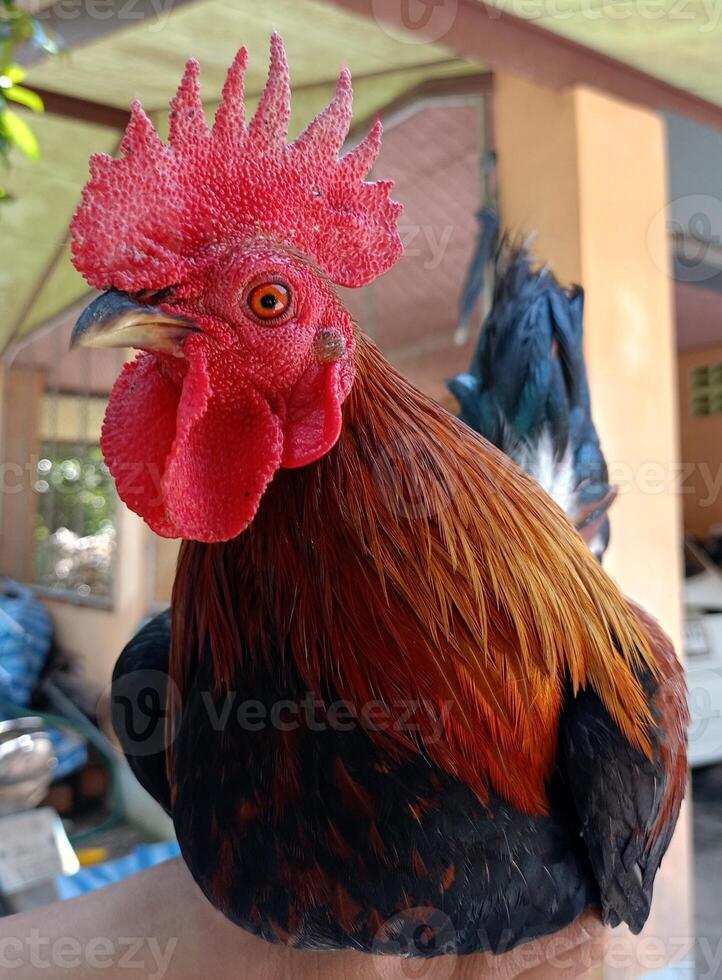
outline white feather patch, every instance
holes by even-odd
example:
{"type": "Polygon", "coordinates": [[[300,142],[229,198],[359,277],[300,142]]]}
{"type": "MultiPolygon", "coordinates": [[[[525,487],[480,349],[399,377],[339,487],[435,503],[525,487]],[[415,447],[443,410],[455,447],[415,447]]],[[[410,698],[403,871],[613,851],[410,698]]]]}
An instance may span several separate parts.
{"type": "Polygon", "coordinates": [[[525,443],[518,445],[511,454],[516,463],[530,475],[535,478],[566,514],[573,519],[575,508],[575,477],[572,452],[569,445],[561,458],[556,458],[552,437],[549,429],[545,428],[535,444],[525,443]]]}

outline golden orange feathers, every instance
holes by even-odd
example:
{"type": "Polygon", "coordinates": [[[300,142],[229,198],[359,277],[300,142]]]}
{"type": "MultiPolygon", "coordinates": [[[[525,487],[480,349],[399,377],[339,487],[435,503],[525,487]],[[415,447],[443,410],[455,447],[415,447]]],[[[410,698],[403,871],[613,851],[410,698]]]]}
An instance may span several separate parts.
{"type": "Polygon", "coordinates": [[[342,698],[360,710],[369,702],[382,702],[400,722],[368,736],[385,740],[393,752],[419,751],[469,784],[483,800],[490,787],[527,813],[546,809],[545,783],[555,764],[558,719],[565,685],[593,687],[630,743],[648,753],[652,713],[635,673],[642,666],[657,670],[646,627],[552,500],[511,461],[412,386],[390,367],[370,340],[359,337],[356,381],[345,407],[344,429],[337,447],[313,466],[276,475],[249,530],[224,545],[183,544],[173,598],[174,630],[171,672],[182,687],[197,655],[209,644],[218,685],[232,686],[244,658],[292,656],[305,683],[316,696],[342,698]],[[413,732],[400,720],[409,702],[418,704],[413,732]]]}

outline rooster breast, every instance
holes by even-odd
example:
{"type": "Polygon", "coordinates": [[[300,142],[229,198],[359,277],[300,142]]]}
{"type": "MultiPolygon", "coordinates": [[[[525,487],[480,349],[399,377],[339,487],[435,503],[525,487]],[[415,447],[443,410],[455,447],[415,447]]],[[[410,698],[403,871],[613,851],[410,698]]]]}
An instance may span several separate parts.
{"type": "MultiPolygon", "coordinates": [[[[237,924],[267,940],[309,949],[351,949],[429,956],[443,953],[500,952],[564,927],[590,906],[603,905],[609,921],[638,921],[651,896],[652,867],[626,895],[617,875],[613,894],[601,895],[572,793],[584,800],[585,785],[570,787],[571,778],[586,780],[602,821],[607,820],[613,833],[597,842],[598,852],[623,852],[637,825],[649,822],[655,784],[664,785],[663,767],[630,749],[593,693],[569,697],[560,740],[560,771],[549,786],[550,814],[533,816],[519,812],[495,794],[483,805],[469,788],[419,755],[388,753],[347,719],[333,724],[324,708],[314,712],[312,725],[289,722],[289,705],[307,704],[307,694],[289,659],[280,650],[276,665],[239,672],[235,690],[215,691],[210,669],[198,666],[177,728],[173,754],[176,782],[172,813],[183,855],[194,877],[211,902],[237,924]],[[603,799],[594,760],[586,751],[592,744],[602,760],[603,776],[630,784],[627,801],[603,799]],[[270,724],[274,704],[286,712],[270,724]]],[[[141,664],[154,670],[168,661],[168,617],[149,624],[124,651],[115,674],[127,699],[135,671],[143,685],[141,664]]],[[[131,760],[141,780],[162,803],[169,799],[161,753],[144,753],[131,760]]],[[[136,702],[145,726],[149,720],[139,690],[136,702]]],[[[617,863],[607,853],[606,866],[617,863]]]]}

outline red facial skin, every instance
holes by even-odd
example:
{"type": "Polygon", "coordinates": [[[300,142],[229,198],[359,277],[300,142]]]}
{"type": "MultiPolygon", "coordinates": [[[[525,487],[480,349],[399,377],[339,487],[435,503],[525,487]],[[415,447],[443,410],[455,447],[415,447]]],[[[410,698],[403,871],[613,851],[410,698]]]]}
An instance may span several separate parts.
{"type": "Polygon", "coordinates": [[[200,331],[184,340],[181,357],[144,351],[126,367],[111,393],[100,443],[122,499],[160,535],[212,542],[228,540],[243,532],[255,515],[263,492],[279,467],[307,466],[332,449],[341,431],[342,405],[354,381],[354,325],[326,278],[303,258],[282,247],[252,241],[211,253],[193,277],[164,293],[160,309],[192,319],[200,331]],[[278,281],[290,289],[290,308],[277,318],[263,321],[250,310],[249,295],[257,285],[278,281]]]}

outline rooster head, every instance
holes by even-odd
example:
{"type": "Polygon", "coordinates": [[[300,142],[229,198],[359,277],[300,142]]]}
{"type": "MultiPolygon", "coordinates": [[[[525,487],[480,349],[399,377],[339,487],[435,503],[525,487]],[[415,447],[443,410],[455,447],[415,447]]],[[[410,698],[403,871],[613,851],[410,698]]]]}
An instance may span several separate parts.
{"type": "Polygon", "coordinates": [[[401,208],[389,198],[392,183],[364,181],[380,149],[380,123],[352,150],[339,159],[351,122],[352,91],[349,72],[342,70],[334,99],[293,143],[286,142],[291,99],[288,67],[281,37],[272,36],[269,78],[252,120],[245,122],[243,87],[247,53],[242,49],[231,66],[212,128],[207,126],[200,98],[198,64],[191,60],[171,106],[169,144],[163,143],[140,105],[134,103],[119,159],[97,154],[72,225],[73,263],[91,285],[105,291],[85,309],[74,328],[72,345],[137,348],[141,353],[124,368],[110,395],[100,443],[122,500],[161,535],[211,542],[233,539],[252,522],[263,493],[279,467],[301,467],[316,461],[335,445],[342,427],[342,405],[354,381],[355,325],[334,292],[334,285],[362,286],[391,267],[402,252],[397,223],[401,208]]]}

